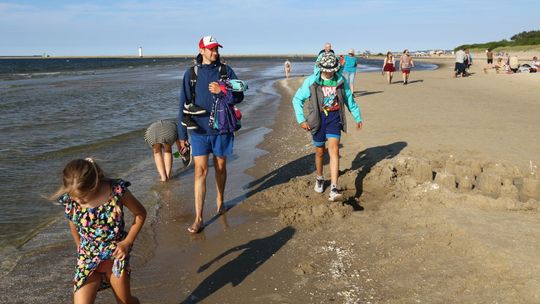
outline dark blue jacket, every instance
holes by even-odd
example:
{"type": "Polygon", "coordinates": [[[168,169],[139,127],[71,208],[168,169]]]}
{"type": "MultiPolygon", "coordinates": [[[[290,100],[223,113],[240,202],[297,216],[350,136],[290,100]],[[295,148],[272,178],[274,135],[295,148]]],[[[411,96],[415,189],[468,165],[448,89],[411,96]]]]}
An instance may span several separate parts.
{"type": "MultiPolygon", "coordinates": [[[[192,119],[196,122],[199,127],[191,132],[202,135],[215,135],[220,133],[216,130],[209,127],[209,118],[214,100],[213,95],[208,89],[210,82],[216,82],[220,79],[219,68],[221,64],[219,60],[209,65],[203,64],[201,54],[197,58],[197,63],[198,67],[197,74],[198,75],[195,87],[195,104],[207,110],[208,114],[198,115],[191,115],[192,119]]],[[[183,109],[186,102],[191,96],[191,89],[190,85],[191,73],[191,68],[188,68],[185,73],[183,79],[180,100],[178,119],[178,139],[183,140],[188,140],[187,130],[181,123],[183,116],[183,109]]],[[[244,97],[243,92],[233,92],[234,102],[238,103],[242,101],[244,97]]],[[[237,77],[233,70],[227,64],[226,66],[228,79],[237,79],[237,77]]]]}

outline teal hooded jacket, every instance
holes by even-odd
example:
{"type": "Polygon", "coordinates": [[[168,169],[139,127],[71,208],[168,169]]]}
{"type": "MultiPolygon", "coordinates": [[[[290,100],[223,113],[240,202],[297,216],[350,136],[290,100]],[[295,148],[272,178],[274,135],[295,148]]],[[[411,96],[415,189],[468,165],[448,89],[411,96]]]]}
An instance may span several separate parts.
{"type": "MultiPolygon", "coordinates": [[[[321,81],[320,72],[319,70],[305,79],[302,85],[295,94],[292,101],[297,121],[300,124],[307,122],[310,127],[312,135],[319,131],[322,113],[321,109],[323,102],[323,93],[321,87],[321,81]],[[304,114],[304,103],[309,100],[308,107],[308,111],[307,118],[304,114]]],[[[358,123],[362,121],[360,109],[354,100],[353,95],[346,80],[340,73],[336,73],[337,78],[337,85],[336,90],[339,106],[340,104],[340,114],[342,125],[342,130],[347,133],[347,129],[344,108],[346,107],[352,115],[355,121],[358,123]]]]}

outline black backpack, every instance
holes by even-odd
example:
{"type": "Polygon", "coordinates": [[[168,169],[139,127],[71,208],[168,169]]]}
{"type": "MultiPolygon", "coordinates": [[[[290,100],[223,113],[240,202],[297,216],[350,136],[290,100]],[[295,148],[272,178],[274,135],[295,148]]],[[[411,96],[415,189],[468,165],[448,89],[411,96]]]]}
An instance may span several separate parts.
{"type": "MultiPolygon", "coordinates": [[[[197,72],[198,70],[198,66],[196,65],[191,67],[190,89],[191,94],[190,103],[194,103],[195,99],[195,86],[197,82],[197,78],[198,76],[197,72]]],[[[224,81],[228,79],[226,66],[224,63],[220,63],[219,70],[220,80],[224,81]]]]}

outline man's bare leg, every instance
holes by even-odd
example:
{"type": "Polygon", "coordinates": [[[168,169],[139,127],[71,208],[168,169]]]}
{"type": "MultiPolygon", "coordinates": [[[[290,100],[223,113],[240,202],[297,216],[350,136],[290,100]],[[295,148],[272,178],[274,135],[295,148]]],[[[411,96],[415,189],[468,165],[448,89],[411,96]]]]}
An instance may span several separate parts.
{"type": "Polygon", "coordinates": [[[213,160],[214,160],[215,175],[216,183],[216,197],[217,211],[216,209],[217,214],[223,214],[225,211],[223,203],[224,203],[224,192],[226,184],[227,176],[226,162],[227,160],[226,156],[218,157],[214,156],[213,160]]]}
{"type": "Polygon", "coordinates": [[[163,181],[167,181],[168,178],[165,171],[165,166],[162,151],[162,145],[160,144],[154,144],[152,147],[155,164],[157,169],[160,176],[160,180],[163,181]]]}
{"type": "Polygon", "coordinates": [[[208,173],[208,158],[207,154],[202,156],[194,156],[194,188],[195,210],[195,220],[193,224],[190,228],[190,232],[195,233],[199,232],[203,224],[203,212],[204,204],[206,193],[206,180],[208,173]]]}

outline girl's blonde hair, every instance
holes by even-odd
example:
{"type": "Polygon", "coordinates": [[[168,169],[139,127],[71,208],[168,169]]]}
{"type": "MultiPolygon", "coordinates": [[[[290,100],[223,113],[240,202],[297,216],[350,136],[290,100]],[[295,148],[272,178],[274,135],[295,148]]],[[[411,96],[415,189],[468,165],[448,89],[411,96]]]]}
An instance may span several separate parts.
{"type": "Polygon", "coordinates": [[[98,189],[100,182],[107,180],[104,173],[97,163],[92,158],[88,158],[84,159],[76,159],[69,162],[63,170],[63,184],[50,199],[55,199],[67,192],[71,197],[84,197],[90,193],[98,189]]]}

